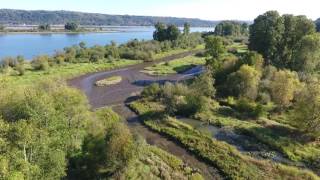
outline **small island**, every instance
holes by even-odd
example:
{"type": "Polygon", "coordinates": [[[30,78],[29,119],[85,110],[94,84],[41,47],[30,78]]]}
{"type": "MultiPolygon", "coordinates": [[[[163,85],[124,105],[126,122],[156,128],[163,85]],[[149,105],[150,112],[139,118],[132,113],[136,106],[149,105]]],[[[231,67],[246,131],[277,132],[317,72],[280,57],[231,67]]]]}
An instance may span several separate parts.
{"type": "Polygon", "coordinates": [[[95,86],[101,87],[113,85],[120,83],[122,81],[122,77],[120,76],[113,76],[111,77],[110,77],[100,80],[95,83],[95,86]]]}

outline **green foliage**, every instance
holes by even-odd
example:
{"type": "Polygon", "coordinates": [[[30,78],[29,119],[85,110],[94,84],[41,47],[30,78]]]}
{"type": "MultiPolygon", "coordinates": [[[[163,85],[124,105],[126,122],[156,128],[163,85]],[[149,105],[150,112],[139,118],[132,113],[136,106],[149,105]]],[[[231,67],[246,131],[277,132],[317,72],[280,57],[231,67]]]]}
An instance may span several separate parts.
{"type": "Polygon", "coordinates": [[[190,24],[189,23],[185,23],[184,25],[183,34],[185,35],[189,35],[190,33],[190,24]]]}
{"type": "Polygon", "coordinates": [[[51,28],[50,24],[42,24],[38,26],[38,30],[43,31],[50,31],[51,29],[51,28]]]}
{"type": "Polygon", "coordinates": [[[237,97],[242,97],[254,100],[257,98],[259,88],[259,84],[261,75],[259,71],[248,65],[243,65],[237,72],[233,73],[228,77],[227,82],[227,88],[225,89],[229,89],[230,94],[237,97]]]}
{"type": "Polygon", "coordinates": [[[54,24],[64,24],[67,22],[77,22],[83,25],[88,25],[97,26],[101,25],[116,26],[152,26],[158,22],[163,22],[167,24],[174,24],[181,27],[187,22],[194,27],[210,27],[214,26],[218,22],[214,21],[209,21],[197,19],[184,18],[164,17],[141,16],[119,15],[114,15],[91,13],[86,13],[70,11],[46,11],[42,10],[30,11],[22,10],[4,9],[0,9],[0,22],[4,24],[47,24],[45,23],[54,24]]]}
{"type": "Polygon", "coordinates": [[[286,15],[281,16],[275,11],[269,11],[264,14],[259,16],[255,19],[254,24],[250,26],[249,49],[256,51],[262,54],[267,61],[265,63],[274,65],[280,68],[291,68],[295,67],[296,63],[294,57],[294,53],[300,49],[299,43],[300,43],[304,36],[312,34],[315,32],[315,26],[312,20],[308,19],[304,16],[300,16],[286,15]]]}
{"type": "Polygon", "coordinates": [[[216,36],[207,36],[205,40],[206,45],[205,50],[206,48],[206,54],[212,58],[214,60],[220,60],[218,59],[222,57],[221,56],[226,52],[226,49],[224,45],[224,39],[222,37],[216,36]]]}
{"type": "Polygon", "coordinates": [[[223,21],[219,23],[215,28],[214,34],[220,36],[236,36],[234,37],[242,36],[246,36],[249,34],[248,30],[248,24],[244,23],[241,23],[233,21],[223,21]]]}
{"type": "Polygon", "coordinates": [[[297,73],[289,71],[290,70],[280,70],[276,72],[275,72],[271,79],[269,90],[273,101],[274,102],[282,108],[285,107],[289,106],[294,98],[296,93],[298,92],[301,86],[301,82],[299,80],[297,73]]]}
{"type": "Polygon", "coordinates": [[[3,118],[0,123],[0,127],[1,151],[0,157],[3,166],[1,166],[1,178],[6,179],[12,177],[22,177],[26,179],[60,179],[66,175],[67,157],[74,155],[80,149],[86,130],[86,125],[89,118],[89,112],[88,103],[84,96],[77,90],[68,88],[63,82],[56,82],[51,81],[37,85],[29,89],[22,89],[19,91],[1,90],[0,103],[0,114],[3,118]]]}
{"type": "Polygon", "coordinates": [[[320,61],[320,35],[318,34],[314,34],[312,35],[304,36],[297,46],[298,46],[297,50],[293,53],[293,58],[292,69],[297,70],[295,71],[312,72],[315,70],[319,69],[320,61]]]}
{"type": "Polygon", "coordinates": [[[155,29],[156,29],[153,35],[154,40],[160,41],[165,41],[167,40],[172,41],[177,40],[181,33],[178,27],[174,25],[170,24],[171,25],[166,25],[162,23],[158,23],[155,25],[155,29]]]}
{"type": "Polygon", "coordinates": [[[65,24],[65,30],[74,31],[78,30],[79,26],[77,23],[73,22],[69,22],[65,24]]]}
{"type": "Polygon", "coordinates": [[[293,113],[291,118],[295,125],[300,129],[306,132],[309,132],[319,137],[320,135],[320,114],[319,116],[320,110],[320,86],[319,81],[314,81],[309,83],[308,83],[304,89],[302,91],[297,97],[297,99],[294,105],[294,108],[293,113]]]}
{"type": "Polygon", "coordinates": [[[127,126],[121,123],[116,123],[112,128],[107,131],[106,137],[105,139],[106,143],[105,148],[106,146],[105,153],[104,152],[106,167],[109,169],[107,170],[113,172],[117,171],[122,168],[131,161],[134,156],[135,151],[134,150],[135,148],[132,134],[131,133],[127,126]]]}
{"type": "Polygon", "coordinates": [[[38,56],[33,59],[31,63],[34,69],[37,70],[41,70],[46,71],[48,70],[50,66],[49,65],[49,57],[45,55],[43,56],[38,56]]]}

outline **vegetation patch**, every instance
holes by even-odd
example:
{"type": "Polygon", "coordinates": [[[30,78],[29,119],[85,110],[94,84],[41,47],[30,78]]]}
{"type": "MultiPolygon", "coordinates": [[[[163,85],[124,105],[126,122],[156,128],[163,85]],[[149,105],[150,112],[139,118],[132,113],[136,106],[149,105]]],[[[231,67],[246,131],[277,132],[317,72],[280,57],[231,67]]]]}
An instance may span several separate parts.
{"type": "MultiPolygon", "coordinates": [[[[230,179],[269,179],[290,179],[295,178],[318,179],[318,177],[309,171],[301,170],[296,168],[274,163],[267,161],[258,160],[242,154],[235,148],[227,143],[221,142],[211,138],[176,120],[172,118],[159,119],[154,116],[144,116],[146,125],[151,128],[161,133],[163,133],[175,139],[181,143],[191,151],[216,166],[230,179]]],[[[133,107],[143,107],[145,108],[139,112],[152,112],[154,109],[147,110],[147,106],[141,105],[137,105],[143,101],[134,103],[133,107]]]]}
{"type": "Polygon", "coordinates": [[[113,85],[118,84],[122,81],[122,77],[120,76],[112,76],[114,77],[109,77],[98,81],[94,84],[99,87],[100,87],[113,85]]]}
{"type": "Polygon", "coordinates": [[[150,75],[163,75],[180,73],[192,68],[198,65],[204,65],[205,63],[205,58],[201,57],[191,56],[190,56],[183,58],[174,60],[169,62],[160,63],[156,65],[149,67],[145,68],[142,72],[150,75]]]}

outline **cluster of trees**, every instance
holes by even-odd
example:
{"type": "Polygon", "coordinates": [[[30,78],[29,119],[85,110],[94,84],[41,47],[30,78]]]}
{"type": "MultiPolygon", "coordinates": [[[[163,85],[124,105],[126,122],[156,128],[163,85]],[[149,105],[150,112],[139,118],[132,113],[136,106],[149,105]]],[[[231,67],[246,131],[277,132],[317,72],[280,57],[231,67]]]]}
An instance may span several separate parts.
{"type": "Polygon", "coordinates": [[[218,22],[214,21],[208,21],[197,19],[184,18],[162,17],[135,16],[123,15],[111,15],[92,13],[86,13],[66,11],[28,11],[22,10],[0,9],[0,23],[5,24],[28,24],[33,25],[44,24],[48,23],[57,25],[58,24],[65,24],[68,22],[78,22],[82,25],[100,25],[123,26],[152,26],[158,22],[162,22],[168,24],[173,24],[179,26],[183,26],[186,21],[194,27],[210,27],[214,26],[218,22]]]}
{"type": "Polygon", "coordinates": [[[0,89],[0,165],[0,179],[62,179],[66,176],[71,179],[104,179],[122,170],[135,157],[137,145],[133,136],[128,128],[113,111],[106,109],[95,112],[91,112],[86,98],[80,91],[68,87],[64,81],[59,81],[48,80],[45,82],[41,82],[29,88],[12,91],[9,86],[1,84],[0,89]]]}
{"type": "Polygon", "coordinates": [[[305,16],[300,16],[286,15],[280,16],[278,12],[274,11],[269,11],[262,15],[258,16],[250,27],[249,48],[262,54],[266,61],[266,64],[273,65],[279,68],[285,68],[297,71],[313,71],[319,66],[320,44],[320,38],[318,33],[317,35],[314,22],[305,16]]]}
{"type": "Polygon", "coordinates": [[[0,156],[0,179],[60,179],[66,175],[67,159],[73,156],[81,149],[81,145],[86,133],[86,125],[90,117],[88,102],[84,96],[77,90],[68,88],[64,83],[51,81],[46,83],[41,83],[31,88],[20,91],[12,91],[7,87],[1,87],[0,102],[0,147],[1,151],[0,156]]]}
{"type": "Polygon", "coordinates": [[[234,21],[223,21],[219,23],[215,28],[214,34],[220,36],[232,36],[236,37],[243,36],[248,36],[249,32],[249,25],[246,23],[242,23],[234,21]]]}
{"type": "Polygon", "coordinates": [[[77,23],[73,22],[69,22],[65,24],[65,30],[74,31],[78,30],[79,26],[77,23]]]}
{"type": "Polygon", "coordinates": [[[50,31],[51,29],[51,28],[50,24],[42,24],[38,26],[38,30],[41,31],[50,31]]]}
{"type": "MultiPolygon", "coordinates": [[[[155,29],[156,29],[153,35],[154,40],[161,41],[172,41],[177,40],[181,33],[178,27],[174,25],[166,25],[162,23],[158,23],[155,25],[155,29]]],[[[189,31],[191,30],[187,30],[185,31],[189,31]]]]}
{"type": "Polygon", "coordinates": [[[158,101],[166,105],[166,113],[172,115],[176,115],[191,116],[195,115],[199,112],[204,112],[210,110],[210,108],[213,108],[218,104],[211,98],[215,96],[216,91],[214,87],[214,80],[210,74],[206,73],[198,77],[189,85],[180,83],[174,84],[168,82],[163,85],[156,84],[152,84],[151,86],[145,88],[142,93],[142,97],[150,99],[154,101],[158,101]]]}
{"type": "Polygon", "coordinates": [[[228,54],[222,37],[214,36],[207,36],[206,41],[207,66],[216,80],[215,85],[218,97],[233,97],[228,99],[228,103],[237,110],[246,116],[256,117],[268,114],[269,111],[284,112],[291,110],[291,123],[303,130],[318,136],[320,128],[320,120],[318,116],[320,112],[318,108],[319,83],[318,76],[312,72],[319,70],[320,59],[318,55],[320,50],[320,42],[319,35],[315,33],[315,27],[312,21],[303,16],[295,16],[289,15],[279,16],[277,12],[271,11],[258,17],[250,28],[250,48],[257,51],[249,51],[241,55],[228,54]]]}

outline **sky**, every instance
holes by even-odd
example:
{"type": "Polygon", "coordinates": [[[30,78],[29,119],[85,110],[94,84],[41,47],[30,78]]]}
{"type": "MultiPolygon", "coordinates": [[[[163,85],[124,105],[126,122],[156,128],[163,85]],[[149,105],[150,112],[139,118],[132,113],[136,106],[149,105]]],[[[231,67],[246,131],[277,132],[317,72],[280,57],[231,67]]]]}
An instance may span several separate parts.
{"type": "Polygon", "coordinates": [[[269,10],[276,10],[283,14],[307,15],[310,18],[315,20],[320,17],[320,0],[1,0],[0,7],[1,8],[35,10],[66,10],[97,13],[112,14],[118,14],[158,16],[184,17],[191,18],[198,18],[208,20],[252,20],[259,15],[269,10]]]}

